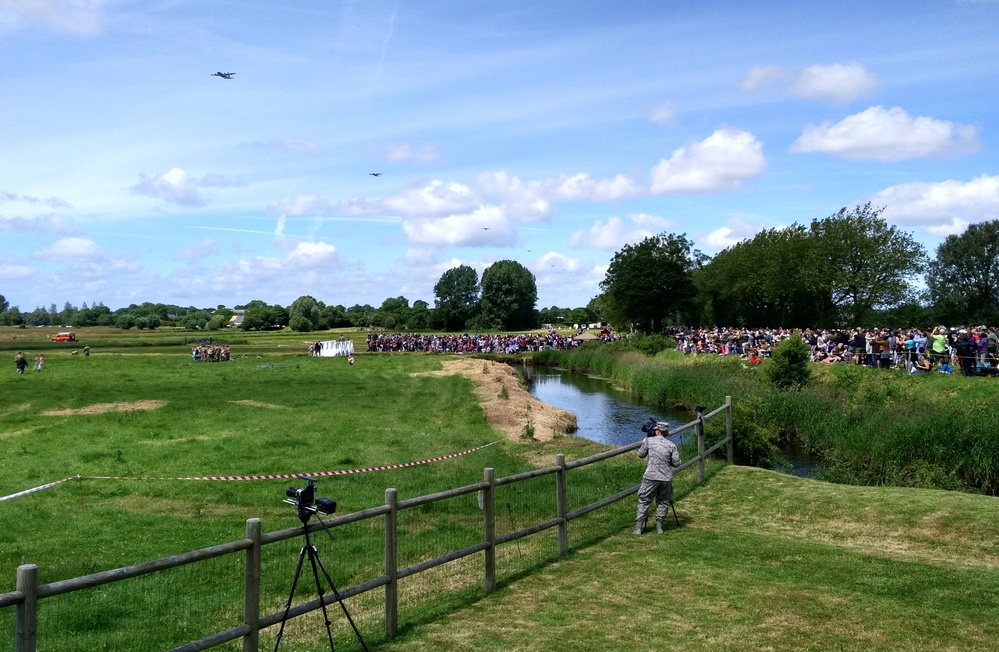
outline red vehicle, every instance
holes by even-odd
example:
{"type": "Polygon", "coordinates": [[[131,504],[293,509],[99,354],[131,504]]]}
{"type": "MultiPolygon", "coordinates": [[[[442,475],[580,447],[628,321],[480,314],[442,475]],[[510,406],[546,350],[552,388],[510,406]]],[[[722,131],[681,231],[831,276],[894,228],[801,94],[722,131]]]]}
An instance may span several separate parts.
{"type": "Polygon", "coordinates": [[[62,332],[52,337],[52,342],[74,342],[76,339],[75,333],[71,332],[62,332]]]}

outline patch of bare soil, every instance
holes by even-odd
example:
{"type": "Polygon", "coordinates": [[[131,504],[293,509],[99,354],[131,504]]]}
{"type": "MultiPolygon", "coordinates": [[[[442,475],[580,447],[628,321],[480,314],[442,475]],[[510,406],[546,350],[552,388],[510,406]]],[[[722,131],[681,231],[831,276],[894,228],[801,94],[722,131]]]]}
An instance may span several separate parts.
{"type": "Polygon", "coordinates": [[[478,359],[465,358],[443,361],[443,371],[428,372],[424,375],[449,375],[460,374],[472,381],[489,424],[503,431],[511,440],[523,442],[525,433],[533,429],[534,439],[546,441],[563,434],[574,432],[577,428],[576,416],[571,412],[543,403],[530,394],[522,385],[516,371],[507,364],[478,359]]]}
{"type": "Polygon", "coordinates": [[[230,402],[232,403],[254,407],[260,407],[272,409],[285,409],[285,406],[273,404],[251,400],[235,400],[230,402]]]}
{"type": "Polygon", "coordinates": [[[50,416],[93,415],[116,411],[151,410],[158,409],[166,404],[166,401],[158,400],[141,400],[143,401],[127,402],[101,403],[76,409],[52,410],[44,412],[43,415],[50,416]]]}

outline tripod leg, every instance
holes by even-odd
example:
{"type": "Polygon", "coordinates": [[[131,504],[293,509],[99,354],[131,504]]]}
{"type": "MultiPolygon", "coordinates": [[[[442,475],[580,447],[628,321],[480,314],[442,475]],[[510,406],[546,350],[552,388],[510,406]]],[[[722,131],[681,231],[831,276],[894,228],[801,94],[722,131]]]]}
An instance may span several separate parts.
{"type": "Polygon", "coordinates": [[[331,652],[335,649],[331,630],[331,623],[324,598],[324,592],[319,577],[317,566],[317,561],[321,566],[321,560],[319,560],[317,549],[309,543],[308,546],[308,553],[318,595],[320,600],[320,604],[328,637],[331,652]]]}
{"type": "Polygon", "coordinates": [[[330,575],[317,552],[315,556],[315,561],[317,562],[331,589],[332,593],[339,604],[343,613],[348,621],[355,635],[365,652],[368,652],[368,649],[359,630],[347,609],[345,604],[330,575]]]}
{"type": "Polygon", "coordinates": [[[674,517],[677,526],[679,526],[679,522],[674,503],[671,500],[670,504],[674,517]]]}
{"type": "Polygon", "coordinates": [[[300,553],[290,592],[281,621],[280,627],[276,637],[274,650],[277,652],[290,609],[295,591],[306,554],[306,549],[304,546],[300,553]]]}

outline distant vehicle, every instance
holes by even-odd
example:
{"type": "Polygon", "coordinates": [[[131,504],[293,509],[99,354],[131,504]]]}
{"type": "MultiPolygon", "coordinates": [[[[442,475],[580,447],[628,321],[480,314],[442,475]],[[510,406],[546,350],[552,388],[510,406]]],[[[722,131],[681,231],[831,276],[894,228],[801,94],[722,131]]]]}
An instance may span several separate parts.
{"type": "Polygon", "coordinates": [[[228,72],[224,73],[219,71],[209,76],[216,76],[225,79],[232,79],[235,72],[228,72]]]}
{"type": "Polygon", "coordinates": [[[51,338],[53,342],[72,342],[76,341],[75,333],[71,332],[61,332],[51,338]]]}

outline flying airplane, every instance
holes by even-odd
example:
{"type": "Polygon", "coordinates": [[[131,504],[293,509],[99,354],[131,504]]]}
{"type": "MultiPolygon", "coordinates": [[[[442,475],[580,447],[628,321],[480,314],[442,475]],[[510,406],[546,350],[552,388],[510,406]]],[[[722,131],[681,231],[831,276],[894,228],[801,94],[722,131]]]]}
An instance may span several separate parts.
{"type": "Polygon", "coordinates": [[[382,175],[382,173],[380,172],[373,172],[368,174],[371,176],[377,177],[382,175]]]}
{"type": "Polygon", "coordinates": [[[219,71],[219,72],[214,73],[210,76],[217,76],[224,79],[232,79],[234,74],[236,74],[234,72],[230,72],[224,73],[219,71]]]}

